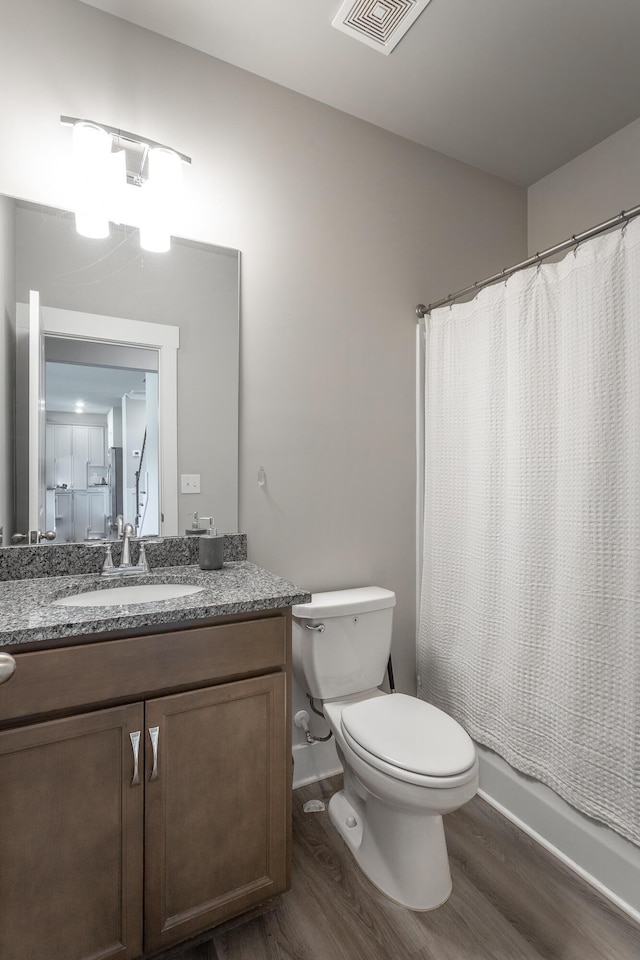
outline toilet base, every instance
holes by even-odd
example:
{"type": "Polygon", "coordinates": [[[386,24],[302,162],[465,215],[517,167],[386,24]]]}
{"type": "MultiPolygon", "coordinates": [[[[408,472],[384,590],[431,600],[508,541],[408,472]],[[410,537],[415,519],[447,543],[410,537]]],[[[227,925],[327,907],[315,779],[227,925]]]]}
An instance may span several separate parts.
{"type": "Polygon", "coordinates": [[[353,793],[349,799],[343,789],[332,797],[329,804],[329,814],[334,825],[348,846],[362,871],[380,891],[396,903],[415,911],[429,911],[443,904],[451,894],[452,884],[442,820],[440,815],[428,815],[395,809],[370,794],[365,801],[353,793]]]}

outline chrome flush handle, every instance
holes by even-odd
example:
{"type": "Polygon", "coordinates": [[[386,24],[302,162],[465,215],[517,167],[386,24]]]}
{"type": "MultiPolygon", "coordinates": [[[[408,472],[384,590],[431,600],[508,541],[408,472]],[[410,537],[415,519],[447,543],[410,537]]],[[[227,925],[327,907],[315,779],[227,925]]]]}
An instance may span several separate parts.
{"type": "Polygon", "coordinates": [[[150,781],[157,780],[159,776],[158,769],[158,750],[159,726],[149,727],[149,733],[151,741],[153,753],[153,766],[150,778],[150,781]]]}
{"type": "Polygon", "coordinates": [[[309,630],[316,631],[320,633],[325,632],[325,625],[322,623],[316,625],[312,625],[305,622],[305,627],[309,630]]]}

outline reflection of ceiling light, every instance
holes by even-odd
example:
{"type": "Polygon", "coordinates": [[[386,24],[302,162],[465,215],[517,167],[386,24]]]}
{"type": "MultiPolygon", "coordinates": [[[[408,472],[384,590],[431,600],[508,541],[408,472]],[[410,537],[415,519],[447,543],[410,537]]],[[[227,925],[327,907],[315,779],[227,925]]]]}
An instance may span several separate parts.
{"type": "Polygon", "coordinates": [[[109,221],[130,223],[140,228],[140,241],[143,249],[154,252],[169,251],[171,228],[180,192],[183,163],[191,163],[190,158],[158,143],[111,127],[84,120],[62,116],[61,123],[73,125],[74,170],[76,227],[81,235],[97,239],[109,237],[109,221]]]}

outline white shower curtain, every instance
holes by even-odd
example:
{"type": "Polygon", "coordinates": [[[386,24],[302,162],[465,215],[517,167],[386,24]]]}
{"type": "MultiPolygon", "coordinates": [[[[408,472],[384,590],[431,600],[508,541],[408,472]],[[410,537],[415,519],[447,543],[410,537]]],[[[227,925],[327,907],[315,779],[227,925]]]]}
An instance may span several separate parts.
{"type": "Polygon", "coordinates": [[[640,217],[622,230],[590,240],[556,264],[549,263],[514,274],[507,282],[484,288],[473,302],[437,309],[427,321],[426,352],[424,554],[418,646],[419,695],[453,715],[477,741],[496,751],[519,770],[549,785],[571,804],[640,845],[640,217]]]}

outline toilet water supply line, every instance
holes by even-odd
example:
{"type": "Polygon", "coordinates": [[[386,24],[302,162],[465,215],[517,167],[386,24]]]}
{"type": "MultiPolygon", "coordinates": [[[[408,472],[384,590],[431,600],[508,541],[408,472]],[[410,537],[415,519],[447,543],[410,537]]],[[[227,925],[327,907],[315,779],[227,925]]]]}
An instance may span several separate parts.
{"type": "MultiPolygon", "coordinates": [[[[308,725],[310,720],[309,713],[305,710],[299,710],[294,717],[294,722],[297,727],[301,728],[304,732],[307,743],[311,745],[318,742],[325,742],[332,738],[333,735],[331,729],[326,736],[322,737],[313,735],[310,730],[308,725]]],[[[322,711],[317,709],[312,698],[307,694],[310,706],[314,713],[326,720],[322,711]]]]}
{"type": "MultiPolygon", "coordinates": [[[[325,742],[331,739],[333,735],[331,729],[327,736],[321,737],[313,735],[310,730],[308,725],[309,721],[309,713],[305,710],[299,710],[294,717],[294,724],[303,730],[307,743],[311,745],[318,742],[325,742]]],[[[391,655],[388,660],[387,671],[389,686],[391,694],[395,692],[395,687],[391,655]]],[[[314,713],[326,720],[324,713],[316,707],[313,698],[307,693],[310,706],[314,713]]]]}

